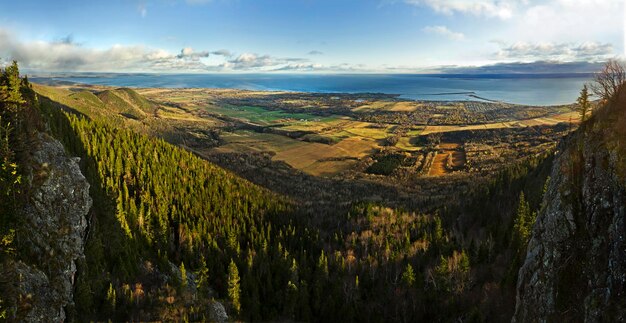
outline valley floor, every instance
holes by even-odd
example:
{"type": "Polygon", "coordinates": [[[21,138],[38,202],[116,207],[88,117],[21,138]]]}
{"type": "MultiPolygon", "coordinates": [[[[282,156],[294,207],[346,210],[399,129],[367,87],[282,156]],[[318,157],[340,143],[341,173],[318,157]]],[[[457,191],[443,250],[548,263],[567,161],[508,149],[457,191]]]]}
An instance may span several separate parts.
{"type": "Polygon", "coordinates": [[[403,205],[420,205],[420,197],[443,201],[451,194],[462,194],[475,182],[483,181],[503,168],[552,149],[559,139],[575,128],[577,120],[573,106],[521,106],[497,102],[459,101],[407,101],[385,94],[326,94],[252,91],[219,89],[166,89],[152,88],[126,89],[72,84],[57,86],[36,85],[37,92],[86,114],[113,118],[128,126],[166,139],[272,190],[313,203],[345,203],[360,199],[392,199],[403,205]],[[323,187],[332,187],[333,194],[326,195],[323,187]],[[295,187],[304,182],[308,183],[306,189],[295,187]]]}

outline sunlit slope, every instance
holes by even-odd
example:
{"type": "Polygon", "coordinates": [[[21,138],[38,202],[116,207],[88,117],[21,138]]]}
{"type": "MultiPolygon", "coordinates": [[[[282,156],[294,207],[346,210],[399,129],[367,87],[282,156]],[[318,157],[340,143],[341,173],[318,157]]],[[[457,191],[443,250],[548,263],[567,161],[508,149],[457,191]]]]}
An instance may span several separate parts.
{"type": "Polygon", "coordinates": [[[91,117],[101,117],[106,116],[110,117],[118,115],[127,118],[138,120],[143,120],[150,114],[154,114],[157,108],[156,104],[153,103],[132,89],[127,88],[109,89],[101,91],[79,90],[75,91],[71,89],[56,87],[52,87],[35,84],[34,88],[36,92],[43,96],[67,106],[79,112],[91,117]]]}

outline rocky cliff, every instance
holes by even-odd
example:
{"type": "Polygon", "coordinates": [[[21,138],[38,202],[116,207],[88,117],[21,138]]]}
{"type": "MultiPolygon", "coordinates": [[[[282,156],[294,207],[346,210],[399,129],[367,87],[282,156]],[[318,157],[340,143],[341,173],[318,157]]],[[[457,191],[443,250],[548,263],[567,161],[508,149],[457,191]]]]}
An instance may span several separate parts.
{"type": "Polygon", "coordinates": [[[626,181],[625,177],[626,161],[626,102],[602,109],[573,135],[561,144],[552,171],[551,180],[529,242],[525,261],[519,272],[514,322],[555,322],[576,321],[597,322],[626,320],[626,181]]]}
{"type": "Polygon", "coordinates": [[[83,241],[87,227],[87,215],[93,202],[89,195],[89,185],[79,168],[77,158],[70,158],[66,153],[61,143],[46,134],[39,133],[32,146],[28,174],[30,189],[24,209],[20,214],[17,241],[20,251],[19,260],[10,264],[7,272],[14,278],[15,284],[13,291],[16,298],[17,307],[11,315],[15,320],[31,322],[61,322],[65,320],[65,307],[73,302],[73,286],[76,269],[75,260],[83,256],[83,241]]]}

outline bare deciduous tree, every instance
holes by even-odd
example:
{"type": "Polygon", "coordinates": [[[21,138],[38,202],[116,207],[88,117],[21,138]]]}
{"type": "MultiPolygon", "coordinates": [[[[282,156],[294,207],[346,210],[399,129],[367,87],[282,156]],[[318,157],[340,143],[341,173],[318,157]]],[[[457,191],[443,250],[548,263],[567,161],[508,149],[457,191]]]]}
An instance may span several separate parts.
{"type": "Polygon", "coordinates": [[[595,82],[591,85],[591,89],[601,100],[610,101],[617,99],[623,89],[626,82],[626,67],[619,61],[611,58],[604,66],[601,72],[595,75],[595,82]]]}

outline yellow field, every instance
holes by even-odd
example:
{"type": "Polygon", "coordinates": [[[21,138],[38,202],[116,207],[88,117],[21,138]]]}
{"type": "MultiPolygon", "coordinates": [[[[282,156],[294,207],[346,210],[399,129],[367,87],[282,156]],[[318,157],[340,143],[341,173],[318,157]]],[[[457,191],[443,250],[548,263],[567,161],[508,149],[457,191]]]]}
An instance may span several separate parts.
{"type": "Polygon", "coordinates": [[[282,129],[296,131],[311,131],[318,132],[321,134],[331,134],[335,132],[341,131],[346,125],[351,123],[351,121],[346,121],[346,117],[335,120],[329,121],[311,121],[293,122],[288,125],[281,128],[282,129]]]}
{"type": "Polygon", "coordinates": [[[375,101],[359,107],[352,109],[352,111],[359,112],[365,112],[379,110],[386,110],[391,108],[395,103],[396,102],[380,101],[375,101]]]}
{"type": "Polygon", "coordinates": [[[278,152],[291,149],[295,147],[304,146],[308,145],[309,143],[293,139],[280,135],[265,133],[258,133],[251,131],[238,131],[234,132],[223,132],[220,137],[227,143],[216,149],[223,151],[240,152],[260,152],[265,151],[274,152],[278,152]]]}
{"type": "Polygon", "coordinates": [[[416,110],[419,106],[419,104],[415,102],[411,102],[407,101],[408,102],[399,102],[395,104],[389,109],[390,111],[403,112],[412,112],[416,110]]]}
{"type": "Polygon", "coordinates": [[[449,132],[467,130],[481,130],[523,127],[542,125],[555,125],[559,123],[568,122],[576,123],[580,120],[576,112],[569,112],[567,113],[559,114],[548,117],[544,117],[524,120],[505,122],[492,123],[473,125],[467,125],[463,126],[455,125],[427,126],[422,132],[423,135],[435,133],[449,132]]]}
{"type": "Polygon", "coordinates": [[[401,137],[396,145],[396,147],[407,151],[418,151],[422,149],[421,147],[415,146],[411,143],[412,137],[401,137]]]}
{"type": "Polygon", "coordinates": [[[353,135],[373,139],[384,139],[389,135],[387,131],[392,126],[388,126],[384,128],[375,128],[371,127],[375,124],[364,122],[354,122],[350,127],[346,127],[345,131],[353,135]]]}
{"type": "Polygon", "coordinates": [[[364,157],[372,153],[373,151],[378,145],[376,141],[365,138],[348,138],[332,146],[332,147],[345,153],[345,156],[357,157],[359,158],[364,157]]]}
{"type": "Polygon", "coordinates": [[[307,172],[313,175],[328,174],[333,174],[346,168],[355,163],[355,160],[327,161],[323,160],[333,158],[360,158],[371,154],[377,145],[375,141],[359,138],[348,138],[335,145],[328,145],[317,143],[308,143],[278,152],[273,160],[280,160],[284,161],[293,167],[307,172]]]}
{"type": "Polygon", "coordinates": [[[375,101],[365,105],[352,109],[352,111],[359,112],[368,112],[380,110],[388,111],[401,112],[411,112],[416,110],[420,105],[420,103],[410,101],[400,102],[379,101],[375,101]]]}
{"type": "Polygon", "coordinates": [[[491,129],[508,128],[512,126],[508,123],[494,123],[490,124],[469,125],[465,126],[450,125],[434,126],[428,126],[422,131],[422,135],[425,135],[433,133],[438,133],[458,131],[467,130],[482,130],[491,129]]]}
{"type": "Polygon", "coordinates": [[[457,167],[462,167],[466,163],[466,159],[465,152],[456,150],[461,146],[457,143],[443,143],[439,145],[441,151],[436,155],[434,160],[428,173],[429,176],[440,176],[452,172],[445,166],[448,160],[448,156],[452,154],[452,166],[457,167]]]}
{"type": "Polygon", "coordinates": [[[283,161],[295,168],[313,175],[332,175],[350,168],[358,161],[354,159],[364,157],[372,153],[377,146],[377,142],[371,139],[354,137],[345,139],[334,145],[329,145],[302,141],[275,134],[257,133],[250,131],[238,131],[234,132],[225,132],[221,134],[221,138],[226,141],[225,145],[212,149],[219,152],[275,152],[274,160],[283,161]],[[339,158],[343,160],[327,160],[339,158]]]}

